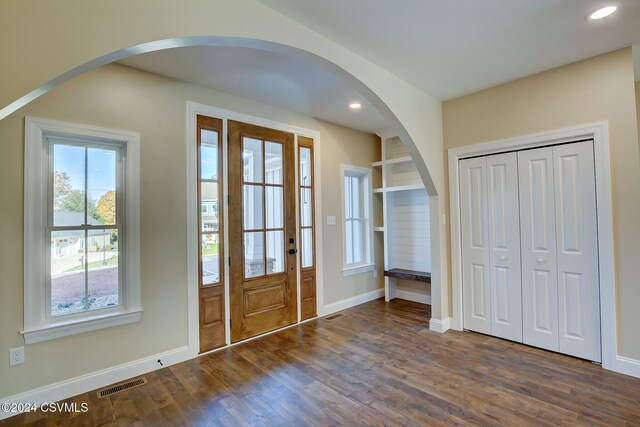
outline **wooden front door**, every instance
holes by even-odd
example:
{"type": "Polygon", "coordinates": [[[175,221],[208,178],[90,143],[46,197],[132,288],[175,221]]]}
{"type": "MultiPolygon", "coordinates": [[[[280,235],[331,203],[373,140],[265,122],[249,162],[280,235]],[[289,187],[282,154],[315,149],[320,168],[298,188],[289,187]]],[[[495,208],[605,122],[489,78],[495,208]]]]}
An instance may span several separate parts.
{"type": "Polygon", "coordinates": [[[297,282],[295,212],[295,154],[293,134],[238,122],[228,121],[229,143],[228,153],[229,175],[229,189],[230,287],[231,341],[235,342],[297,322],[297,282]]]}

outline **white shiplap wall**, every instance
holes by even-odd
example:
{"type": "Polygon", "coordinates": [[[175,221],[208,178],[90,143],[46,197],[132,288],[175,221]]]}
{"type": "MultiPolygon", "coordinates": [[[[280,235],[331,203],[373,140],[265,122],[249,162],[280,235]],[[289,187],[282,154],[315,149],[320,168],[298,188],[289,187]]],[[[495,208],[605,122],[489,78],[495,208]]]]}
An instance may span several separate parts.
{"type": "Polygon", "coordinates": [[[391,268],[398,268],[430,272],[431,266],[429,224],[429,214],[428,197],[425,189],[395,192],[388,200],[389,204],[388,209],[390,216],[390,232],[389,259],[391,268]]]}

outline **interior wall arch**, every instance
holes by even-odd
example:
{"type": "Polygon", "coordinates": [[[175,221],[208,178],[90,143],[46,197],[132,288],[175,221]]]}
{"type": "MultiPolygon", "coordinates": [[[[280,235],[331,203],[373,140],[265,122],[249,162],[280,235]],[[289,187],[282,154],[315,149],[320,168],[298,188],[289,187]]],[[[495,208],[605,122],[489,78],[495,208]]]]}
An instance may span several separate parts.
{"type": "MultiPolygon", "coordinates": [[[[330,71],[355,89],[374,106],[387,121],[390,127],[402,140],[411,156],[422,179],[430,199],[431,223],[432,282],[432,318],[446,320],[448,309],[448,289],[442,287],[444,272],[446,278],[446,255],[442,254],[444,240],[439,236],[443,231],[439,219],[444,211],[439,202],[439,190],[442,185],[442,180],[437,178],[442,174],[442,162],[437,158],[432,161],[430,166],[436,166],[435,176],[427,166],[424,154],[426,145],[430,143],[439,145],[436,151],[442,152],[441,107],[440,103],[424,93],[420,92],[427,99],[422,103],[427,117],[435,108],[438,121],[431,124],[436,130],[435,134],[440,136],[437,141],[420,141],[421,149],[412,135],[403,121],[390,105],[373,89],[359,78],[334,62],[317,54],[292,46],[265,40],[237,37],[213,36],[192,36],[166,39],[148,42],[120,49],[94,59],[69,70],[0,109],[0,120],[16,111],[61,84],[83,73],[130,56],[172,48],[199,46],[221,46],[250,48],[290,55],[313,63],[330,71]]],[[[407,95],[415,88],[402,87],[401,96],[408,90],[407,95]]],[[[445,331],[448,327],[439,327],[435,329],[445,331]]],[[[416,115],[416,111],[410,111],[411,118],[416,115]]],[[[400,113],[408,113],[399,106],[400,113]]],[[[414,104],[410,109],[416,109],[414,104]]]]}

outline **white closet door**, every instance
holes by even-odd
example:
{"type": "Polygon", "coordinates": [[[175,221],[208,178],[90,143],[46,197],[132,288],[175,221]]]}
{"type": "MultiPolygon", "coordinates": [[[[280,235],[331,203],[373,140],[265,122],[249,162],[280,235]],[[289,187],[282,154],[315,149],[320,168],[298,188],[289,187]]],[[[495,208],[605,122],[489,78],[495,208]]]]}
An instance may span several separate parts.
{"type": "Polygon", "coordinates": [[[557,239],[557,249],[559,324],[559,352],[595,361],[601,361],[600,338],[600,312],[597,245],[597,228],[594,161],[592,141],[583,142],[553,147],[557,239]]]}
{"type": "Polygon", "coordinates": [[[490,277],[487,208],[486,166],[486,157],[460,160],[460,197],[462,240],[462,267],[464,328],[487,334],[491,333],[490,306],[490,289],[489,285],[490,277]]]}
{"type": "Polygon", "coordinates": [[[559,349],[558,331],[558,316],[555,215],[554,198],[554,180],[553,151],[551,147],[518,152],[518,156],[521,236],[523,328],[523,343],[555,351],[559,349]]]}
{"type": "Polygon", "coordinates": [[[522,342],[522,311],[520,257],[520,241],[517,156],[515,152],[498,155],[493,155],[486,158],[487,170],[488,214],[490,257],[491,331],[492,335],[511,340],[522,342]]]}

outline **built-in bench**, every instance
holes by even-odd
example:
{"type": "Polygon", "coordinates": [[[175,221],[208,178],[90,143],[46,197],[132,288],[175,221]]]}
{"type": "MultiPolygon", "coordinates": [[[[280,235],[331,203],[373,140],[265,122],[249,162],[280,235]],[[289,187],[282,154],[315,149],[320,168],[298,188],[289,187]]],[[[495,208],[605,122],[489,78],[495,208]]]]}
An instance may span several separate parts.
{"type": "Polygon", "coordinates": [[[431,283],[431,273],[427,272],[394,268],[395,269],[385,270],[384,275],[388,277],[400,279],[411,280],[423,282],[427,283],[431,283]]]}

